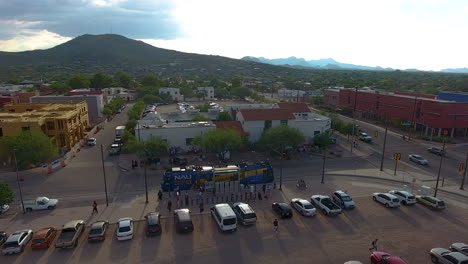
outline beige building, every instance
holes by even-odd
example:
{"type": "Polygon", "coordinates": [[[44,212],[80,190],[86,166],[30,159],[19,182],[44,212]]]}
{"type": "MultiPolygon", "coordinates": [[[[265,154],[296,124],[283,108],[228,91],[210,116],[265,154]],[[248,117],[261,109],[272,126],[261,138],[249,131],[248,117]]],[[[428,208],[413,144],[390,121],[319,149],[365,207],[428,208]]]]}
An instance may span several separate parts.
{"type": "Polygon", "coordinates": [[[88,107],[85,101],[77,103],[31,103],[9,104],[4,105],[4,110],[0,114],[0,137],[11,136],[15,136],[21,133],[21,131],[31,131],[42,132],[54,140],[59,148],[67,150],[72,148],[78,141],[84,138],[86,130],[89,126],[88,107]]]}

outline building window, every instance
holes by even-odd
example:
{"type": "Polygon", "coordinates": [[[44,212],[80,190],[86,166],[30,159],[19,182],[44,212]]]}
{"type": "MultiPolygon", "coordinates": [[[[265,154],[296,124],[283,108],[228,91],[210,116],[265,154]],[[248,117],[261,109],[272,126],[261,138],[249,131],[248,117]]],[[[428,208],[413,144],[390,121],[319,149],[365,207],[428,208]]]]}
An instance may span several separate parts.
{"type": "Polygon", "coordinates": [[[55,125],[54,122],[47,122],[47,129],[50,130],[54,130],[55,129],[55,125]]]}
{"type": "Polygon", "coordinates": [[[3,130],[4,129],[0,128],[0,137],[3,137],[3,130]]]}
{"type": "Polygon", "coordinates": [[[186,138],[186,145],[191,145],[191,143],[193,140],[193,138],[186,138]]]}
{"type": "Polygon", "coordinates": [[[30,131],[30,127],[22,127],[22,129],[21,127],[22,131],[30,131]]]}
{"type": "Polygon", "coordinates": [[[348,96],[348,104],[350,104],[351,103],[350,96],[348,96]]]}
{"type": "Polygon", "coordinates": [[[270,128],[271,128],[272,124],[272,121],[270,120],[265,120],[264,125],[264,130],[266,130],[270,128]]]}
{"type": "Polygon", "coordinates": [[[321,134],[320,133],[320,131],[314,131],[314,136],[317,135],[321,134]]]}
{"type": "Polygon", "coordinates": [[[287,126],[288,124],[288,120],[281,120],[280,124],[281,122],[281,126],[287,126]]]}

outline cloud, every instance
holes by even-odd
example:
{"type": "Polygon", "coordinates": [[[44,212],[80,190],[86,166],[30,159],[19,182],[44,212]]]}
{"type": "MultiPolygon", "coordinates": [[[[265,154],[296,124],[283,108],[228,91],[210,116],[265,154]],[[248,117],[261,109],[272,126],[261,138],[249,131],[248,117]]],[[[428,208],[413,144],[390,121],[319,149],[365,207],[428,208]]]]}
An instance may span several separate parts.
{"type": "Polygon", "coordinates": [[[14,37],[8,40],[0,40],[0,50],[5,51],[11,51],[9,52],[19,51],[39,49],[44,49],[52,47],[65,42],[71,39],[71,38],[58,35],[58,34],[50,32],[46,30],[34,31],[24,30],[14,37]]]}
{"type": "MultiPolygon", "coordinates": [[[[15,20],[28,22],[41,21],[40,24],[31,25],[27,28],[34,30],[46,30],[63,36],[72,37],[85,34],[102,34],[112,32],[134,38],[150,38],[167,39],[179,37],[178,25],[174,21],[171,10],[172,6],[171,1],[167,0],[158,1],[146,0],[134,0],[130,1],[120,0],[19,0],[12,1],[7,0],[0,0],[0,20],[15,20]]],[[[0,39],[9,39],[15,36],[16,32],[0,27],[0,39]]]]}

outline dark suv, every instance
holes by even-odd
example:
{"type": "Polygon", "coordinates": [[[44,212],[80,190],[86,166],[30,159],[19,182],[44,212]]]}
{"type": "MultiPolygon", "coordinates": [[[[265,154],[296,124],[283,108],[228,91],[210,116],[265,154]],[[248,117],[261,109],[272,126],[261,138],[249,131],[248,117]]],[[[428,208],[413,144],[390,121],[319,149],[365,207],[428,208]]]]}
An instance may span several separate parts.
{"type": "Polygon", "coordinates": [[[441,156],[445,156],[446,154],[447,153],[443,150],[435,147],[430,147],[432,148],[428,148],[428,151],[434,154],[441,156]]]}
{"type": "Polygon", "coordinates": [[[146,234],[149,236],[154,235],[161,234],[162,228],[161,230],[160,214],[156,212],[150,212],[152,213],[148,213],[145,217],[146,221],[146,234]]]}

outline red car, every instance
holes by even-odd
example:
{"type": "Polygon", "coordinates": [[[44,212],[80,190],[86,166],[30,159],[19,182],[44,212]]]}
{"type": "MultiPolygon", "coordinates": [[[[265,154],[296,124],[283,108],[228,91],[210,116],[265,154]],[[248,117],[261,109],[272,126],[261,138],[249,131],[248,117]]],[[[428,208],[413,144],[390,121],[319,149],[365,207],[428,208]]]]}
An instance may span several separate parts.
{"type": "Polygon", "coordinates": [[[408,264],[404,260],[397,256],[393,256],[385,252],[376,251],[371,254],[370,259],[372,264],[408,264]]]}

